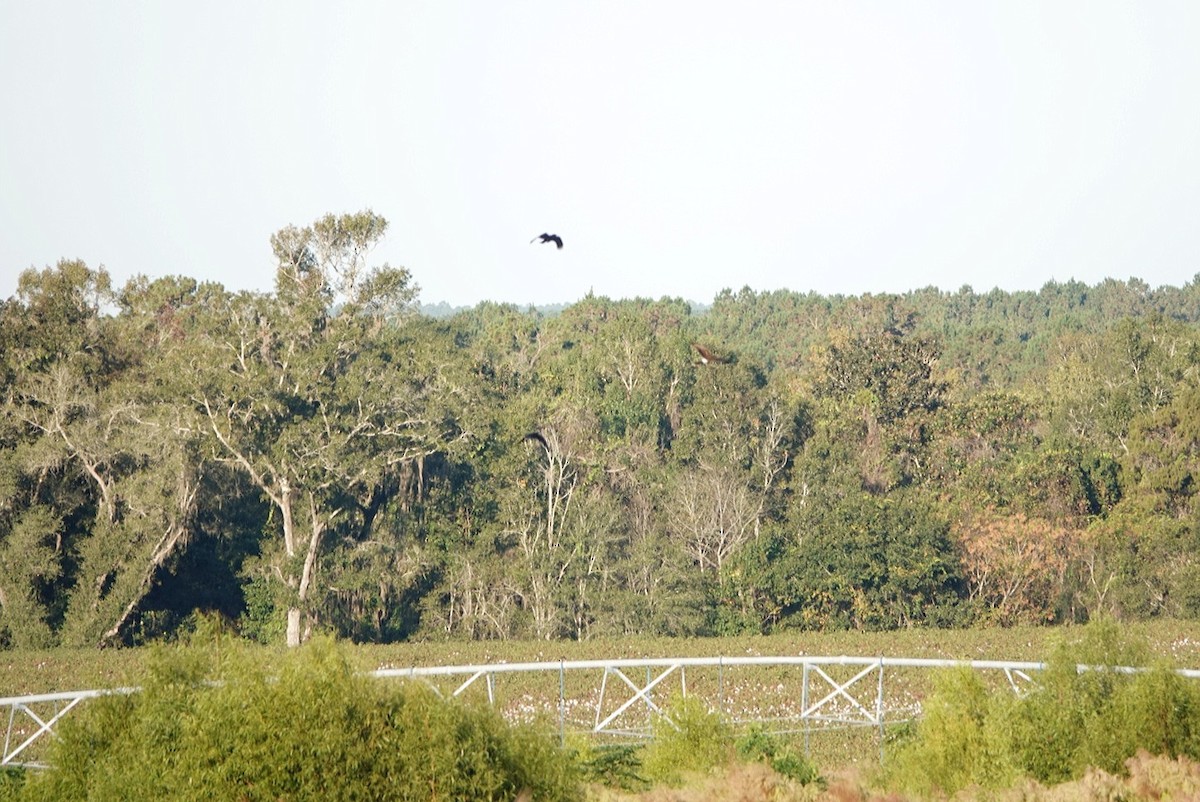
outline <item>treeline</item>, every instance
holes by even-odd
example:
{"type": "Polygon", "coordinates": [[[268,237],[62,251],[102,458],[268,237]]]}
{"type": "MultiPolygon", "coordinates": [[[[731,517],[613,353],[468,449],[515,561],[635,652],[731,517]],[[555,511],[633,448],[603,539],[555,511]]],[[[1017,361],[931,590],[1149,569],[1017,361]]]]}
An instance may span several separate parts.
{"type": "Polygon", "coordinates": [[[419,313],[409,271],[369,262],[387,221],[364,211],[284,229],[270,238],[279,269],[273,293],[234,293],[184,277],[138,278],[117,289],[104,271],[71,261],[22,274],[17,294],[0,307],[0,641],[14,647],[142,642],[190,627],[197,611],[222,613],[248,637],[297,643],[316,629],[367,642],[421,637],[570,638],[625,634],[698,635],[800,628],[883,628],[1078,621],[1103,613],[1135,618],[1200,615],[1200,519],[1195,508],[1200,457],[1200,276],[1182,288],[1150,288],[1139,280],[1048,284],[1037,292],[920,291],[851,297],[726,290],[701,314],[680,299],[614,301],[590,296],[552,315],[489,303],[439,320],[419,313]]]}

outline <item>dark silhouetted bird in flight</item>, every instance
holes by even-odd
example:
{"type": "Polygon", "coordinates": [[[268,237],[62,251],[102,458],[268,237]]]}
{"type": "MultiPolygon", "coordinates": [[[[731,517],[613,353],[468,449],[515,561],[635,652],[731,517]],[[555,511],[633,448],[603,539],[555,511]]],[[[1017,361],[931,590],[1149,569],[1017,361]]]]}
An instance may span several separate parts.
{"type": "Polygon", "coordinates": [[[529,433],[524,436],[523,440],[532,440],[539,443],[548,451],[550,451],[550,447],[544,436],[540,433],[535,431],[529,433]]]}
{"type": "Polygon", "coordinates": [[[532,243],[540,240],[542,244],[554,242],[558,250],[563,248],[563,241],[558,235],[546,233],[543,233],[530,241],[532,243]]]}
{"type": "Polygon", "coordinates": [[[700,344],[693,343],[693,347],[695,348],[699,355],[701,363],[706,365],[714,363],[725,363],[730,362],[728,358],[719,357],[700,344]]]}

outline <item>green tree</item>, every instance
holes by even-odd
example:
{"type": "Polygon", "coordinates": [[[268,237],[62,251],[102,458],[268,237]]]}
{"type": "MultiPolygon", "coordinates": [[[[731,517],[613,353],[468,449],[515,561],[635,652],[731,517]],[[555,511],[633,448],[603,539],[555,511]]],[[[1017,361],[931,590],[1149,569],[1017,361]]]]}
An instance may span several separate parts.
{"type": "Polygon", "coordinates": [[[923,625],[952,626],[968,620],[963,604],[967,592],[962,569],[947,523],[928,504],[911,493],[884,498],[861,491],[841,498],[813,501],[798,509],[787,527],[778,527],[748,551],[736,570],[765,626],[792,626],[810,629],[892,629],[923,625]]]}
{"type": "Polygon", "coordinates": [[[341,531],[366,532],[401,467],[430,454],[462,434],[446,401],[451,395],[423,341],[408,338],[404,318],[416,292],[405,270],[388,267],[368,268],[367,255],[386,229],[386,221],[369,211],[352,215],[328,216],[303,229],[288,227],[271,238],[278,266],[275,297],[239,295],[220,310],[223,325],[208,339],[209,356],[193,393],[221,459],[241,469],[277,510],[282,550],[265,554],[264,574],[281,579],[287,618],[287,644],[298,645],[314,621],[313,594],[325,541],[341,531]]]}
{"type": "Polygon", "coordinates": [[[1089,562],[1092,598],[1098,609],[1143,616],[1200,616],[1200,563],[1194,558],[1200,545],[1200,495],[1200,390],[1189,382],[1174,390],[1171,403],[1136,418],[1129,426],[1128,449],[1122,462],[1123,497],[1104,517],[1093,524],[1089,562]]]}
{"type": "Polygon", "coordinates": [[[912,318],[902,323],[892,323],[883,332],[859,335],[831,344],[825,366],[825,376],[817,390],[828,411],[822,415],[832,425],[831,437],[852,442],[857,453],[862,487],[880,493],[922,479],[928,472],[928,450],[934,414],[943,406],[944,385],[933,372],[941,350],[932,339],[914,334],[912,318]]]}
{"type": "Polygon", "coordinates": [[[168,373],[159,370],[163,353],[159,343],[145,343],[123,320],[104,314],[103,307],[117,302],[104,271],[92,272],[79,262],[62,263],[54,270],[25,272],[19,285],[17,326],[25,329],[17,338],[15,379],[4,412],[26,447],[8,455],[25,508],[3,550],[13,576],[26,576],[22,591],[6,595],[27,602],[55,587],[54,611],[34,612],[32,621],[58,622],[62,638],[72,644],[105,643],[120,639],[166,563],[184,546],[192,527],[202,469],[195,445],[196,424],[166,389],[168,373]],[[71,475],[88,500],[72,511],[47,495],[46,477],[71,475]]]}

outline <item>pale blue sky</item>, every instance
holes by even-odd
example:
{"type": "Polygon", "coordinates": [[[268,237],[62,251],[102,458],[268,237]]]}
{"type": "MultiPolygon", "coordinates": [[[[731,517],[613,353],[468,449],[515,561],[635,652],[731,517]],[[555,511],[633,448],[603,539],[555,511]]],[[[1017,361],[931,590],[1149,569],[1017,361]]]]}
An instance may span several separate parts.
{"type": "Polygon", "coordinates": [[[285,225],[369,207],[392,222],[376,260],[410,268],[427,303],[574,301],[589,291],[616,297],[673,295],[706,302],[724,287],[857,294],[924,287],[1034,289],[1051,280],[1142,277],[1152,285],[1183,285],[1200,271],[1200,2],[1136,2],[936,2],[456,2],[441,0],[366,3],[230,2],[0,2],[0,297],[12,296],[19,271],[75,257],[107,268],[119,282],[136,273],[215,279],[232,289],[270,289],[274,276],[268,236],[285,225]],[[544,230],[563,236],[564,250],[528,244],[544,230]]]}

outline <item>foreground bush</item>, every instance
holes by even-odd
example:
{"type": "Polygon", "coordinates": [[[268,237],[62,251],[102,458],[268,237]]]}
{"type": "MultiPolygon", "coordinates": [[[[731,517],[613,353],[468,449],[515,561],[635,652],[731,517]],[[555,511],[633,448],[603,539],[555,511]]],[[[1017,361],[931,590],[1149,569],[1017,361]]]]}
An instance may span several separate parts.
{"type": "Polygon", "coordinates": [[[511,727],[491,710],[443,700],[426,687],[407,683],[396,685],[354,674],[334,644],[318,641],[285,656],[271,675],[226,651],[217,663],[193,649],[160,656],[141,694],[97,700],[65,723],[49,760],[55,769],[29,777],[16,800],[153,800],[157,802],[176,800],[348,800],[515,799],[520,793],[538,800],[576,800],[582,795],[571,763],[547,736],[526,727],[511,727]],[[211,677],[222,680],[218,685],[204,684],[211,677]]]}
{"type": "Polygon", "coordinates": [[[976,671],[956,668],[939,676],[918,723],[915,735],[887,757],[886,785],[920,795],[929,795],[938,791],[949,793],[974,785],[995,789],[1007,786],[1021,775],[1011,755],[1009,739],[996,723],[1005,717],[1011,699],[999,694],[989,694],[976,671]]]}
{"type": "Polygon", "coordinates": [[[734,743],[739,759],[747,763],[764,763],[779,775],[803,785],[823,783],[822,779],[816,770],[815,766],[790,743],[780,736],[771,734],[761,725],[754,725],[734,743]]]}
{"type": "Polygon", "coordinates": [[[770,733],[761,726],[754,726],[736,738],[733,726],[719,713],[709,710],[702,701],[694,697],[674,696],[666,709],[667,716],[657,718],[653,725],[653,738],[642,751],[641,768],[644,778],[652,782],[672,786],[707,775],[728,771],[739,765],[754,776],[764,776],[748,768],[756,764],[766,765],[780,779],[800,785],[819,784],[821,779],[813,765],[784,738],[770,733]]]}
{"type": "Polygon", "coordinates": [[[720,715],[709,710],[700,699],[676,695],[672,698],[666,709],[667,716],[656,718],[652,726],[653,738],[647,746],[643,758],[644,775],[652,781],[672,785],[677,784],[688,775],[705,773],[715,768],[727,765],[733,758],[733,732],[730,726],[720,715]]]}
{"type": "Polygon", "coordinates": [[[1166,665],[1133,674],[1114,671],[1110,666],[1142,666],[1148,651],[1124,639],[1114,623],[1090,625],[1082,642],[1060,646],[1038,679],[1038,687],[1020,698],[1007,689],[987,692],[978,673],[964,670],[946,673],[939,681],[912,738],[890,756],[886,784],[915,794],[952,794],[970,786],[992,789],[1005,788],[1024,777],[1051,786],[1079,779],[1096,769],[1113,776],[1128,772],[1129,761],[1141,752],[1170,757],[1200,758],[1200,682],[1180,676],[1166,665]],[[1091,670],[1077,671],[1077,664],[1092,666],[1091,670]]]}

